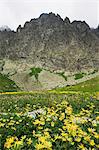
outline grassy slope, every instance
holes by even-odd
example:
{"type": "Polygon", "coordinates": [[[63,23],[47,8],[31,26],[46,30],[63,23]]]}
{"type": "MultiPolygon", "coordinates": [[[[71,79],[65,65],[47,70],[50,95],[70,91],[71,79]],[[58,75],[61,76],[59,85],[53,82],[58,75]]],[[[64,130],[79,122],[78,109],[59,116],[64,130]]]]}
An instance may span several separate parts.
{"type": "Polygon", "coordinates": [[[94,92],[99,91],[99,76],[97,77],[96,77],[87,81],[86,81],[82,83],[77,84],[77,85],[65,87],[56,89],[56,90],[61,91],[79,91],[90,92],[94,92]]]}
{"type": "Polygon", "coordinates": [[[10,80],[7,76],[3,75],[0,73],[0,92],[13,91],[17,91],[18,89],[18,88],[15,83],[14,81],[10,80]]]}

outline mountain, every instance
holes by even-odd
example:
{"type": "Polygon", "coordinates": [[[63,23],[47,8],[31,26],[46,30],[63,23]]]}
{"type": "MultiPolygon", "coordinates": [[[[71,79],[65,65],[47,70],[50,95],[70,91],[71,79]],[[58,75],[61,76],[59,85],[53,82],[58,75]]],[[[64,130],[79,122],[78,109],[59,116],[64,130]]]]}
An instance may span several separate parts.
{"type": "MultiPolygon", "coordinates": [[[[69,77],[69,82],[65,83],[67,76],[70,76],[76,73],[87,71],[87,73],[91,71],[92,72],[99,70],[99,28],[95,29],[90,28],[88,24],[84,21],[75,21],[71,22],[67,16],[64,20],[58,14],[50,13],[49,14],[43,13],[38,18],[32,19],[28,22],[25,23],[23,27],[19,26],[16,31],[6,30],[0,30],[0,72],[5,75],[6,75],[18,85],[21,89],[25,90],[42,89],[46,88],[50,89],[57,86],[66,85],[71,84],[71,82],[75,83],[76,82],[69,77]],[[43,68],[41,73],[40,71],[39,78],[39,82],[35,79],[29,75],[33,67],[43,68]],[[54,72],[54,74],[51,73],[54,72]]],[[[35,75],[35,69],[34,72],[35,75]]]]}
{"type": "Polygon", "coordinates": [[[5,58],[13,60],[27,60],[27,62],[36,63],[40,62],[41,66],[46,66],[50,68],[56,69],[73,70],[77,70],[85,68],[85,69],[92,68],[98,68],[98,62],[99,42],[99,38],[96,34],[97,31],[93,32],[91,28],[89,26],[85,21],[73,21],[71,24],[69,18],[66,17],[64,20],[58,15],[52,14],[54,13],[50,13],[48,14],[41,14],[39,18],[35,19],[33,19],[29,22],[25,22],[24,27],[19,26],[16,32],[10,31],[4,30],[6,31],[0,31],[0,59],[5,58]]]}

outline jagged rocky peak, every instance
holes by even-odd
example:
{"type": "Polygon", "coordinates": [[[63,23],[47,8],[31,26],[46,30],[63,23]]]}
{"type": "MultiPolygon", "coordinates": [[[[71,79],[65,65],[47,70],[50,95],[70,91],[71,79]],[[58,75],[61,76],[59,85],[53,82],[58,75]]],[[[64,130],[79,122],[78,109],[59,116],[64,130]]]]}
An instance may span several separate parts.
{"type": "Polygon", "coordinates": [[[73,21],[72,24],[74,27],[75,28],[78,30],[84,32],[82,31],[90,30],[90,28],[88,24],[84,21],[73,21]]]}
{"type": "Polygon", "coordinates": [[[71,23],[69,18],[67,17],[63,20],[59,14],[55,14],[51,12],[52,13],[47,14],[49,13],[43,13],[37,18],[32,19],[29,21],[25,22],[24,26],[22,28],[20,24],[19,27],[18,25],[17,32],[21,32],[23,28],[24,29],[27,29],[25,30],[29,29],[30,30],[38,29],[42,30],[41,29],[45,30],[48,29],[61,28],[61,29],[65,27],[66,25],[69,28],[73,27],[75,29],[80,30],[78,31],[82,32],[86,31],[90,29],[89,25],[84,21],[74,21],[71,23]]]}
{"type": "Polygon", "coordinates": [[[64,20],[64,23],[69,25],[70,24],[70,20],[67,16],[64,20]]]}
{"type": "Polygon", "coordinates": [[[57,15],[51,12],[52,13],[47,14],[45,13],[41,14],[39,18],[37,19],[39,26],[43,26],[42,27],[44,26],[46,28],[56,28],[62,25],[63,25],[63,20],[58,13],[57,15]]]}
{"type": "Polygon", "coordinates": [[[48,18],[48,14],[46,13],[42,13],[39,17],[39,19],[43,19],[44,20],[48,18]]]}
{"type": "Polygon", "coordinates": [[[42,32],[47,32],[47,29],[49,33],[49,30],[57,29],[61,28],[65,25],[63,20],[59,14],[57,14],[57,15],[51,12],[52,13],[46,14],[48,13],[43,13],[37,18],[32,19],[29,21],[25,22],[24,26],[22,27],[20,24],[18,27],[16,31],[17,31],[17,33],[23,32],[27,32],[31,33],[34,32],[32,33],[36,32],[36,29],[39,33],[39,31],[42,32]]]}
{"type": "Polygon", "coordinates": [[[63,20],[59,14],[57,14],[57,15],[51,12],[49,14],[45,13],[42,13],[39,18],[39,19],[44,20],[48,19],[53,20],[61,20],[62,21],[63,20]]]}
{"type": "Polygon", "coordinates": [[[23,26],[19,25],[16,31],[19,32],[21,31],[22,27],[23,26]]]}

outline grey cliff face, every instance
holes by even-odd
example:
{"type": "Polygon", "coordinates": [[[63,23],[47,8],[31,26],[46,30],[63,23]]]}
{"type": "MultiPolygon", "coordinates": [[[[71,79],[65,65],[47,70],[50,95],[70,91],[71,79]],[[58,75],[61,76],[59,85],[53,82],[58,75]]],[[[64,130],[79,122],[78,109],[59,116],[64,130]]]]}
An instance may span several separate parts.
{"type": "Polygon", "coordinates": [[[93,31],[87,24],[86,22],[76,21],[70,23],[70,21],[67,17],[63,20],[58,14],[56,15],[52,13],[48,13],[50,14],[41,14],[39,18],[35,19],[33,19],[29,22],[25,22],[24,27],[19,26],[16,32],[12,31],[0,31],[0,59],[4,59],[5,58],[13,60],[25,60],[28,62],[34,63],[36,62],[40,62],[42,66],[44,66],[55,69],[55,70],[59,69],[70,70],[78,70],[90,68],[98,68],[99,66],[99,61],[98,63],[99,57],[99,29],[93,31]]]}

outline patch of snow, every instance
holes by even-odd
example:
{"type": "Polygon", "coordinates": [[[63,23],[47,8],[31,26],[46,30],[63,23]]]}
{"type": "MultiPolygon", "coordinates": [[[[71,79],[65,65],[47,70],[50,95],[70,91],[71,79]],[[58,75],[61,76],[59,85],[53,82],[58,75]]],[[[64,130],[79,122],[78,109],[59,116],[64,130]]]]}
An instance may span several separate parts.
{"type": "Polygon", "coordinates": [[[0,27],[0,31],[5,31],[6,30],[7,31],[11,31],[11,29],[6,25],[0,27]]]}

